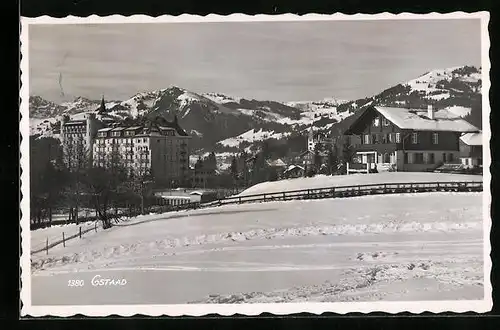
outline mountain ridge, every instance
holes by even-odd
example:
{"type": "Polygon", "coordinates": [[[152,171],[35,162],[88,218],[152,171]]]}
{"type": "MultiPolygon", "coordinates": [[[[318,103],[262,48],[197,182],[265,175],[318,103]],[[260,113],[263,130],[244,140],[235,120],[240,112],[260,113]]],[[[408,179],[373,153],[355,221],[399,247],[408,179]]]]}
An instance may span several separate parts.
{"type": "MultiPolygon", "coordinates": [[[[432,103],[437,108],[446,108],[457,115],[472,120],[474,125],[480,127],[481,97],[481,68],[470,66],[448,68],[432,70],[406,82],[400,83],[372,96],[355,100],[340,100],[331,97],[315,101],[278,102],[271,100],[258,100],[232,96],[221,93],[196,93],[172,84],[167,88],[137,93],[127,100],[105,102],[108,114],[120,120],[129,117],[160,116],[171,120],[174,116],[178,117],[180,125],[193,136],[193,148],[200,153],[212,150],[223,152],[237,152],[243,149],[247,150],[266,139],[280,140],[284,143],[300,143],[291,141],[302,141],[305,130],[312,126],[317,130],[338,132],[353,119],[359,110],[373,104],[389,106],[420,108],[432,103]]],[[[44,99],[39,96],[30,96],[30,122],[33,127],[30,131],[33,135],[51,136],[51,127],[56,126],[58,116],[65,114],[75,116],[81,113],[96,111],[99,107],[101,101],[78,97],[75,101],[58,104],[44,99]]]]}

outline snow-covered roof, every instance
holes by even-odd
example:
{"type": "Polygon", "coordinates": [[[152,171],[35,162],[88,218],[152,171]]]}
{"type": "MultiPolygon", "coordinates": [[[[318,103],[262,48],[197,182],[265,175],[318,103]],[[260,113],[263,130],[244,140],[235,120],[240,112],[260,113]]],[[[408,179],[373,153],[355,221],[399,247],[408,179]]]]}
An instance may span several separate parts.
{"type": "Polygon", "coordinates": [[[427,130],[434,131],[444,131],[467,132],[477,132],[479,129],[451,112],[445,109],[434,111],[434,119],[429,119],[427,115],[429,111],[425,110],[415,109],[397,108],[374,106],[373,108],[398,127],[402,129],[427,130]]]}
{"type": "Polygon", "coordinates": [[[111,130],[113,131],[121,131],[125,129],[125,127],[116,127],[111,130]]]}
{"type": "Polygon", "coordinates": [[[72,120],[63,124],[66,125],[81,125],[86,124],[86,121],[84,120],[72,120]]]}
{"type": "Polygon", "coordinates": [[[200,195],[200,196],[204,194],[204,192],[200,191],[194,191],[189,194],[190,195],[200,195]]]}
{"type": "Polygon", "coordinates": [[[134,127],[129,127],[125,129],[127,130],[136,130],[142,128],[141,126],[132,126],[134,127]]]}
{"type": "Polygon", "coordinates": [[[300,166],[296,165],[291,165],[284,171],[287,172],[293,170],[297,168],[301,170],[304,170],[304,168],[300,166]]]}
{"type": "Polygon", "coordinates": [[[111,130],[114,128],[108,127],[106,128],[102,128],[97,131],[99,132],[106,132],[111,130]]]}
{"type": "Polygon", "coordinates": [[[461,141],[468,145],[473,145],[477,146],[482,145],[482,132],[477,132],[479,133],[467,133],[463,135],[460,137],[461,141]]]}
{"type": "Polygon", "coordinates": [[[161,198],[166,199],[179,200],[177,199],[188,200],[191,198],[188,196],[182,196],[166,195],[162,195],[161,198]]]}
{"type": "Polygon", "coordinates": [[[270,161],[269,164],[271,166],[281,167],[286,166],[286,164],[283,160],[279,159],[278,159],[274,161],[270,161]]]}

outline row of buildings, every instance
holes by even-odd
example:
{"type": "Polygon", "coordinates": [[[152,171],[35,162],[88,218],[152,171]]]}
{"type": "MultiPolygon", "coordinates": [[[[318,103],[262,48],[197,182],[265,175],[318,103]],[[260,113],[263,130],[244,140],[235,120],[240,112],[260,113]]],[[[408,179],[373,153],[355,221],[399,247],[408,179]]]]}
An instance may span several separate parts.
{"type": "MultiPolygon", "coordinates": [[[[465,168],[482,167],[482,134],[479,129],[445,109],[435,111],[430,105],[427,110],[370,106],[359,112],[342,133],[342,141],[349,140],[354,153],[348,164],[348,173],[365,173],[387,171],[425,171],[434,170],[445,164],[453,164],[465,168]]],[[[95,112],[85,114],[83,118],[70,120],[68,116],[61,119],[61,142],[65,150],[75,149],[75,145],[80,146],[89,152],[88,157],[95,166],[108,166],[117,156],[130,173],[151,173],[155,181],[176,185],[190,184],[196,187],[204,187],[216,170],[216,164],[190,167],[189,162],[191,137],[181,128],[176,120],[159,124],[152,122],[139,126],[124,126],[107,115],[103,100],[100,108],[95,112]]],[[[319,153],[321,161],[325,161],[327,156],[326,150],[338,145],[338,137],[316,135],[311,127],[307,136],[307,149],[292,163],[280,160],[270,165],[278,168],[288,176],[297,176],[314,162],[318,144],[325,146],[319,153]]]]}
{"type": "Polygon", "coordinates": [[[173,122],[159,124],[152,121],[140,126],[125,126],[107,115],[103,101],[100,108],[95,112],[85,113],[82,117],[70,120],[69,116],[63,116],[60,121],[60,138],[64,153],[70,158],[77,158],[79,153],[86,152],[85,156],[94,166],[107,167],[118,161],[124,166],[131,175],[143,175],[150,174],[156,181],[174,185],[183,184],[192,180],[192,175],[189,165],[190,148],[189,143],[191,137],[179,126],[176,117],[173,122]]]}

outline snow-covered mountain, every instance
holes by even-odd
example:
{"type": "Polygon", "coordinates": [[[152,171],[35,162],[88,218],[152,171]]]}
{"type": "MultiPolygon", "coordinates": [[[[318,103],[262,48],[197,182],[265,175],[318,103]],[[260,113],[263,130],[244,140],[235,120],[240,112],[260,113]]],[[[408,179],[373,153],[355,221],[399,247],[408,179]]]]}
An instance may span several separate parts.
{"type": "Polygon", "coordinates": [[[385,90],[377,95],[344,103],[338,106],[338,112],[349,111],[353,111],[370,104],[377,104],[389,106],[396,106],[417,108],[424,107],[429,104],[432,104],[438,108],[448,108],[459,107],[471,109],[481,101],[481,68],[477,68],[472,66],[464,66],[445,69],[439,69],[433,70],[407,82],[401,83],[385,90]]]}
{"type": "MultiPolygon", "coordinates": [[[[270,100],[253,100],[217,93],[208,93],[200,94],[175,86],[157,90],[138,93],[127,100],[119,101],[106,101],[107,115],[117,119],[160,116],[170,120],[176,115],[182,127],[191,134],[193,141],[193,148],[199,155],[208,150],[226,154],[254,147],[266,139],[276,140],[294,150],[305,149],[305,132],[312,124],[317,131],[334,132],[354,118],[358,110],[372,104],[403,107],[426,107],[430,102],[438,109],[447,109],[458,116],[464,117],[480,128],[481,100],[481,68],[465,66],[430,71],[414,79],[396,85],[373,96],[351,101],[338,100],[333,97],[317,101],[305,101],[282,103],[270,100]]],[[[86,112],[98,110],[101,101],[80,97],[71,102],[59,104],[45,100],[38,96],[31,96],[30,101],[30,116],[31,134],[51,136],[53,128],[58,126],[58,115],[67,114],[75,118],[86,112]]]]}

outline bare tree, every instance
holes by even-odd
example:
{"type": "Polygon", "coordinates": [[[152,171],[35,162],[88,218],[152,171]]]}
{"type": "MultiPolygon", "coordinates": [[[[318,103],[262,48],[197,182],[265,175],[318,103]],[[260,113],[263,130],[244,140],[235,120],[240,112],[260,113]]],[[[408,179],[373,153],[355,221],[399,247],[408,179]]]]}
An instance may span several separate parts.
{"type": "Polygon", "coordinates": [[[140,163],[139,166],[134,167],[129,175],[128,180],[124,182],[125,189],[131,192],[135,195],[139,197],[141,202],[141,214],[145,214],[145,200],[151,193],[154,180],[153,176],[150,169],[142,163],[140,163]]]}
{"type": "Polygon", "coordinates": [[[126,179],[126,170],[123,163],[121,155],[117,147],[113,146],[111,152],[105,155],[104,159],[100,159],[97,163],[97,166],[90,167],[85,173],[85,183],[89,190],[92,197],[97,216],[102,221],[104,230],[111,227],[111,217],[108,213],[109,206],[117,197],[120,193],[121,186],[126,179]]]}
{"type": "Polygon", "coordinates": [[[70,201],[69,216],[69,222],[75,221],[78,225],[79,217],[79,210],[81,197],[83,190],[82,178],[85,172],[91,166],[90,161],[90,153],[84,142],[83,137],[79,137],[67,142],[63,148],[63,161],[70,173],[70,177],[66,195],[70,201]]]}

